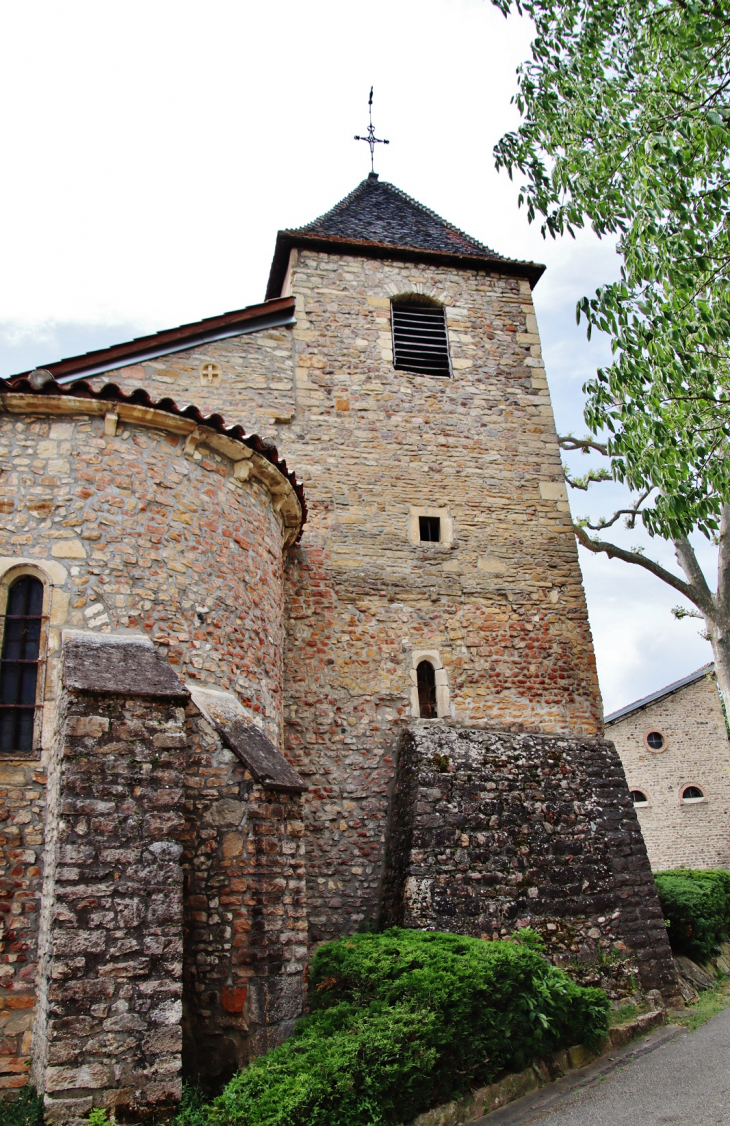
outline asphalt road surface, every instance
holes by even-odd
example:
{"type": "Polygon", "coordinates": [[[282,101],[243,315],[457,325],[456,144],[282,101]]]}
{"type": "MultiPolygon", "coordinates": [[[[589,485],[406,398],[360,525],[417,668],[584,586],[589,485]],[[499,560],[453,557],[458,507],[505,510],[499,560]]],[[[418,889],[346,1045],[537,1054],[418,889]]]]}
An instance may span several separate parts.
{"type": "MultiPolygon", "coordinates": [[[[694,1032],[681,1035],[618,1067],[609,1074],[587,1086],[566,1094],[556,1105],[543,1109],[535,1107],[521,1114],[516,1103],[514,1126],[592,1126],[730,1126],[730,1008],[720,1013],[694,1032]]],[[[492,1115],[482,1122],[490,1123],[492,1115]]]]}

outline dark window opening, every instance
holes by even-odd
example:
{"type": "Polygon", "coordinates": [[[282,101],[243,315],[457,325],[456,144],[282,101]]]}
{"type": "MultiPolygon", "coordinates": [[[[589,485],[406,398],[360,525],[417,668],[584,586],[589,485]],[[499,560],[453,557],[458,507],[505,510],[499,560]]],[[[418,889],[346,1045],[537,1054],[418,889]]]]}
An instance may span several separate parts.
{"type": "Polygon", "coordinates": [[[423,542],[440,542],[440,517],[419,516],[419,528],[420,540],[423,542]]]}
{"type": "Polygon", "coordinates": [[[702,799],[704,795],[701,789],[696,786],[687,786],[683,791],[682,796],[683,800],[695,800],[702,799]]]}
{"type": "Polygon", "coordinates": [[[447,377],[451,375],[444,308],[438,306],[392,304],[392,321],[394,364],[395,369],[422,374],[447,377]]]}
{"type": "Polygon", "coordinates": [[[18,579],[10,586],[4,620],[3,640],[0,661],[0,752],[32,751],[36,706],[36,699],[42,628],[43,583],[35,577],[25,575],[18,579]]]}
{"type": "Polygon", "coordinates": [[[649,747],[653,750],[660,750],[664,747],[665,741],[664,737],[659,731],[651,731],[646,737],[646,741],[649,747]]]}
{"type": "Polygon", "coordinates": [[[417,667],[417,677],[419,708],[420,718],[437,718],[435,671],[433,666],[428,660],[422,660],[417,667]]]}
{"type": "Polygon", "coordinates": [[[639,790],[631,790],[630,795],[634,805],[644,805],[648,804],[648,800],[646,794],[639,790]]]}

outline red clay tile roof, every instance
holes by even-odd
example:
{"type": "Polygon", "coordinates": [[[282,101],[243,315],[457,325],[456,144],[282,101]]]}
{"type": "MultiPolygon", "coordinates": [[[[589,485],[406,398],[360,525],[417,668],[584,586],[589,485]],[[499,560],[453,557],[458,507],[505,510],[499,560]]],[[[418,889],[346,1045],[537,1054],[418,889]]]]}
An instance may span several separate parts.
{"type": "Polygon", "coordinates": [[[393,185],[379,182],[377,174],[372,173],[352,192],[327,213],[302,228],[279,231],[266,297],[272,298],[280,293],[288,263],[290,249],[296,245],[378,257],[402,257],[424,261],[431,260],[461,266],[487,265],[500,272],[527,277],[534,286],[544,270],[542,265],[510,259],[498,254],[452,225],[393,185]]]}

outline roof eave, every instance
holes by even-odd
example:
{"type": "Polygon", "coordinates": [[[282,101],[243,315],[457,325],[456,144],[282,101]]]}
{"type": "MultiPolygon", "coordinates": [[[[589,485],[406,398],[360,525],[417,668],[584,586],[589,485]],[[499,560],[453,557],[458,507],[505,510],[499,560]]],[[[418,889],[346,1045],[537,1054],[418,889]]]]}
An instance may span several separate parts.
{"type": "Polygon", "coordinates": [[[359,257],[392,258],[408,261],[430,262],[465,269],[471,269],[526,278],[533,289],[547,267],[538,263],[515,261],[498,257],[492,258],[476,255],[453,253],[342,238],[334,236],[311,235],[287,230],[278,232],[266,295],[267,300],[274,300],[280,293],[288,268],[290,252],[293,248],[305,248],[351,254],[359,257]]]}

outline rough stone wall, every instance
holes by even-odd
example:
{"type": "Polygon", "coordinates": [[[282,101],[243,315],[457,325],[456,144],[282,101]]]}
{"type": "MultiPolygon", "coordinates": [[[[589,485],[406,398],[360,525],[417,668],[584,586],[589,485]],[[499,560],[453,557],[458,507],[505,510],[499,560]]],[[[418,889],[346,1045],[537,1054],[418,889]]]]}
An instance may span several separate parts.
{"type": "Polygon", "coordinates": [[[381,871],[387,802],[399,729],[409,717],[413,654],[420,650],[438,651],[450,694],[452,717],[465,724],[515,724],[544,731],[597,733],[600,729],[600,703],[586,610],[529,285],[504,276],[299,251],[291,286],[297,298],[296,349],[297,417],[279,443],[304,479],[311,511],[306,536],[288,570],[287,745],[296,768],[310,780],[308,893],[312,938],[349,930],[375,913],[381,871]],[[393,370],[389,298],[415,291],[435,297],[445,304],[454,379],[431,378],[393,370]],[[452,545],[412,545],[408,535],[410,506],[444,507],[455,524],[452,545]]]}
{"type": "Polygon", "coordinates": [[[34,1039],[35,1067],[51,1119],[66,1122],[83,1119],[94,1104],[132,1114],[175,1104],[181,1094],[182,894],[183,765],[185,749],[184,711],[177,702],[89,695],[69,699],[57,748],[58,824],[48,828],[56,847],[47,861],[44,914],[49,928],[43,936],[42,1004],[34,1039]]]}
{"type": "Polygon", "coordinates": [[[141,628],[167,651],[169,661],[185,679],[234,689],[244,706],[262,722],[275,743],[281,742],[283,618],[282,597],[282,532],[266,488],[254,481],[234,481],[230,461],[207,448],[186,456],[183,437],[129,424],[120,425],[114,437],[104,433],[104,418],[0,417],[0,455],[4,470],[0,487],[5,516],[0,534],[0,556],[65,564],[66,616],[55,623],[105,631],[121,627],[141,628]]]}
{"type": "Polygon", "coordinates": [[[302,1011],[307,932],[305,893],[304,833],[301,795],[264,790],[192,704],[188,712],[188,753],[185,776],[186,816],[183,864],[185,871],[185,1068],[214,1087],[253,1056],[283,1040],[302,1011]]]}
{"type": "Polygon", "coordinates": [[[609,725],[606,730],[620,754],[630,789],[638,789],[647,795],[650,804],[636,808],[652,869],[663,870],[684,866],[695,868],[730,867],[730,749],[722,706],[713,675],[709,674],[674,693],[609,725]],[[646,734],[655,730],[662,731],[666,740],[665,748],[659,753],[652,752],[645,743],[646,734]],[[680,796],[687,785],[697,785],[705,796],[702,802],[683,803],[680,796]]]}
{"type": "MultiPolygon", "coordinates": [[[[503,275],[304,251],[294,254],[290,291],[297,297],[296,327],[273,332],[295,343],[295,395],[288,397],[286,347],[261,334],[230,339],[145,365],[144,384],[154,395],[161,390],[219,410],[229,422],[246,421],[265,404],[270,434],[304,482],[310,513],[304,539],[287,565],[286,754],[310,783],[306,821],[312,939],[351,930],[377,910],[389,792],[399,732],[410,717],[414,652],[438,651],[454,718],[467,724],[516,725],[543,731],[595,734],[601,730],[601,708],[587,615],[529,284],[503,275]],[[433,296],[445,303],[454,378],[441,380],[393,370],[389,298],[413,291],[433,296]],[[410,509],[425,506],[445,508],[455,524],[452,544],[413,545],[409,538],[410,509]],[[206,359],[221,364],[220,386],[201,388],[199,366],[206,359]],[[255,355],[263,385],[249,388],[239,375],[255,355]],[[282,411],[291,402],[295,412],[287,423],[282,411]]],[[[142,379],[141,370],[99,377],[114,381],[142,379]]]]}
{"type": "Polygon", "coordinates": [[[495,938],[527,925],[540,932],[556,962],[591,968],[583,978],[603,984],[614,997],[628,990],[626,967],[635,964],[644,990],[659,988],[670,1001],[676,998],[678,988],[664,923],[638,822],[626,787],[620,760],[611,742],[456,728],[421,720],[406,736],[399,758],[398,780],[390,836],[383,911],[387,922],[495,938]]]}
{"type": "Polygon", "coordinates": [[[38,761],[4,761],[0,762],[0,1090],[22,1086],[27,1081],[31,1047],[31,1031],[34,1017],[38,935],[42,866],[43,821],[45,810],[45,773],[38,761]]]}
{"type": "Polygon", "coordinates": [[[216,341],[165,357],[119,369],[94,378],[90,381],[97,388],[111,381],[128,393],[143,385],[154,400],[170,396],[181,406],[192,402],[205,414],[220,412],[229,423],[237,421],[256,433],[273,437],[277,432],[277,423],[285,424],[293,418],[295,410],[295,392],[293,374],[293,339],[290,327],[280,327],[216,341]],[[206,363],[218,364],[221,370],[220,382],[209,383],[200,368],[206,363]]]}

